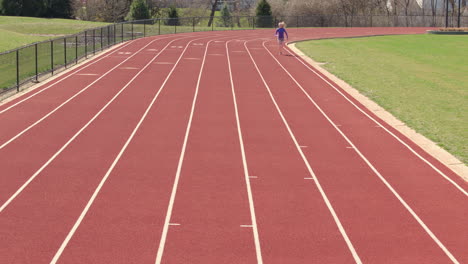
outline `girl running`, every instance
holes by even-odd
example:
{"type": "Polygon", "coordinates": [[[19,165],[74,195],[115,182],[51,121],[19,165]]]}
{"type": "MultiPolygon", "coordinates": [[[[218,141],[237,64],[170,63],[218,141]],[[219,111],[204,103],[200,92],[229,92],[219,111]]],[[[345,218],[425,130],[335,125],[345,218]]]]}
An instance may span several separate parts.
{"type": "Polygon", "coordinates": [[[276,31],[276,32],[275,36],[277,37],[279,46],[279,54],[282,55],[282,49],[284,49],[285,40],[284,36],[286,35],[286,40],[288,40],[288,34],[284,27],[285,27],[285,23],[284,22],[280,22],[278,25],[279,28],[276,31]]]}

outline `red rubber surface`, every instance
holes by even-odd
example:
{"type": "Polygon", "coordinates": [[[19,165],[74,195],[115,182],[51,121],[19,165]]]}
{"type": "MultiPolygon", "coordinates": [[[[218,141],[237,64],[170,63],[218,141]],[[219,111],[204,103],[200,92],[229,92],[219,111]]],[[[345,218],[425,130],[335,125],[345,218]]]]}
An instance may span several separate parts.
{"type": "MultiPolygon", "coordinates": [[[[32,92],[0,106],[0,238],[0,255],[3,263],[156,263],[187,263],[360,263],[468,263],[467,196],[468,184],[401,134],[376,117],[325,77],[314,73],[295,56],[278,56],[272,30],[205,32],[161,36],[137,40],[87,63],[32,92]],[[376,120],[454,182],[450,182],[369,117],[376,120]]],[[[291,40],[374,35],[424,33],[426,28],[332,28],[328,29],[290,29],[291,40]]]]}

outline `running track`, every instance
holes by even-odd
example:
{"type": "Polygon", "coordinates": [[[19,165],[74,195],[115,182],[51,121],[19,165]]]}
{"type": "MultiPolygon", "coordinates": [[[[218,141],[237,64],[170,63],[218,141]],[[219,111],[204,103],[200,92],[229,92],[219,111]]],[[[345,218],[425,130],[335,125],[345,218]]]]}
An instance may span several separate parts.
{"type": "MultiPolygon", "coordinates": [[[[12,101],[0,106],[0,263],[380,263],[468,263],[468,184],[439,162],[367,110],[333,83],[295,56],[279,56],[271,31],[206,32],[159,36],[129,42],[12,101]]],[[[290,29],[291,40],[390,34],[417,34],[426,32],[424,28],[290,29]]]]}

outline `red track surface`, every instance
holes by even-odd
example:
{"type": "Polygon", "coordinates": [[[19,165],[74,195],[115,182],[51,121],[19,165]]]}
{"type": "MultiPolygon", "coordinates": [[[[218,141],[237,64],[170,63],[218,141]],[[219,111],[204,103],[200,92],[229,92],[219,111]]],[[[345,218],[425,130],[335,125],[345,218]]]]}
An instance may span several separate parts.
{"type": "MultiPolygon", "coordinates": [[[[136,40],[81,66],[31,93],[0,106],[0,263],[362,263],[468,263],[467,195],[468,184],[401,134],[376,117],[329,80],[294,56],[278,56],[271,30],[259,30],[168,35],[136,40]]],[[[417,34],[425,32],[426,28],[290,29],[291,40],[394,34],[417,34]]]]}

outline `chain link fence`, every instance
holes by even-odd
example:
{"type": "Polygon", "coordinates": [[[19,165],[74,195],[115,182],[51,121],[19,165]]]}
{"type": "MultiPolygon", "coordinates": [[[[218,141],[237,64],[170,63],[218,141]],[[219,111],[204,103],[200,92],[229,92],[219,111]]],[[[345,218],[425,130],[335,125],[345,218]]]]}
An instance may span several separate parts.
{"type": "MultiPolygon", "coordinates": [[[[210,24],[210,17],[174,18],[151,19],[119,23],[87,30],[74,35],[31,44],[17,49],[0,53],[0,101],[10,95],[20,91],[31,85],[47,78],[97,53],[117,44],[138,38],[166,34],[207,31],[252,29],[263,28],[275,28],[279,21],[283,21],[290,27],[409,27],[445,27],[445,16],[394,16],[380,15],[358,16],[330,15],[311,16],[265,17],[243,16],[213,17],[210,24]]],[[[463,27],[468,27],[468,16],[461,16],[459,24],[463,27]]],[[[458,21],[456,16],[450,16],[449,21],[449,26],[457,26],[458,21]]]]}

